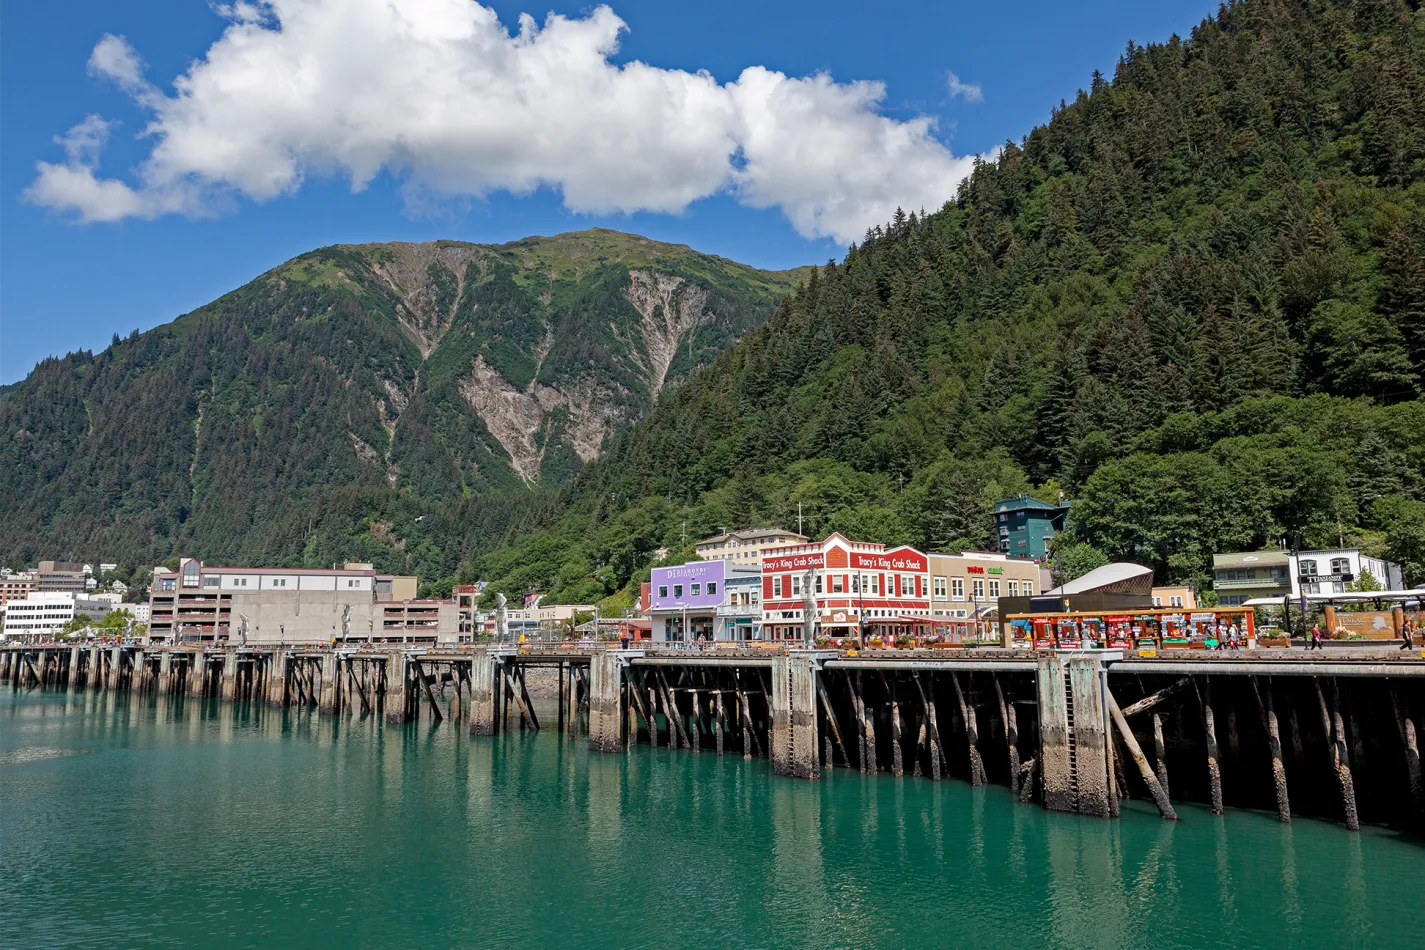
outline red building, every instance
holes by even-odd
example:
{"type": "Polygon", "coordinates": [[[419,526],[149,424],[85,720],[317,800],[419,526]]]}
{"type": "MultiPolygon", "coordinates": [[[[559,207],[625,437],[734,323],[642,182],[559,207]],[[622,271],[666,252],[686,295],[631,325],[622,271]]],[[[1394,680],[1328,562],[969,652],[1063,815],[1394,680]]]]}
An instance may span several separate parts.
{"type": "Polygon", "coordinates": [[[801,640],[806,595],[803,589],[809,569],[817,632],[833,637],[864,636],[907,636],[928,634],[931,625],[928,559],[924,553],[908,546],[888,547],[880,544],[849,541],[837,533],[820,542],[794,545],[764,551],[762,558],[763,629],[765,638],[801,640]]]}

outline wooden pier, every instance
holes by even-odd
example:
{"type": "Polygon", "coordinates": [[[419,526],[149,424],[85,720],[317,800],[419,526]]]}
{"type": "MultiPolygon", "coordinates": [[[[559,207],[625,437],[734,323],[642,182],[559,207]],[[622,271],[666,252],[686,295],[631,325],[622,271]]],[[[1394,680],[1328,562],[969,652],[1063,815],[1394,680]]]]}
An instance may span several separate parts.
{"type": "Polygon", "coordinates": [[[768,758],[776,774],[811,780],[832,769],[1004,785],[1017,797],[1055,811],[1114,818],[1128,799],[1150,802],[1165,819],[1177,819],[1174,802],[1267,810],[1288,823],[1295,813],[1333,819],[1355,830],[1362,821],[1425,829],[1425,796],[1418,737],[1425,708],[1425,660],[1417,653],[1383,650],[1269,651],[1125,658],[1117,651],[878,651],[857,656],[837,651],[744,649],[620,650],[574,644],[419,649],[276,645],[179,647],[41,644],[0,646],[0,680],[16,689],[112,690],[140,698],[151,695],[300,707],[331,715],[380,716],[392,724],[420,721],[466,728],[472,736],[491,736],[507,729],[554,729],[609,754],[643,743],[676,751],[768,758]],[[538,701],[530,680],[558,686],[538,701]]]}

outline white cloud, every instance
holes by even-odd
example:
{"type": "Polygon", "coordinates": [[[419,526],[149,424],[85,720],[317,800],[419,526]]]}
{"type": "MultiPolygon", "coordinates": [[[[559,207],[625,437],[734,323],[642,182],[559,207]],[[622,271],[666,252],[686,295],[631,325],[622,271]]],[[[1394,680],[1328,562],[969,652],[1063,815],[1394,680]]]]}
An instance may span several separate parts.
{"type": "Polygon", "coordinates": [[[947,72],[947,88],[951,98],[962,97],[965,101],[974,103],[983,102],[983,94],[980,85],[976,83],[963,83],[955,73],[947,72]]]}
{"type": "Polygon", "coordinates": [[[491,10],[470,0],[246,0],[215,8],[230,21],[222,36],[165,93],[147,81],[142,58],[123,37],[103,36],[89,58],[90,73],[113,82],[148,112],[152,149],[129,181],[98,178],[96,155],[111,126],[93,115],[63,137],[65,164],[40,163],[26,199],[92,221],[213,213],[237,195],[261,202],[299,190],[306,175],[346,175],[358,192],[384,171],[419,192],[461,196],[555,188],[575,212],[681,211],[700,198],[727,191],[749,206],[780,209],[803,235],[853,240],[899,207],[936,207],[951,197],[972,160],[956,157],[935,137],[932,119],[895,120],[880,113],[885,91],[881,83],[837,83],[825,74],[796,79],[755,65],[724,85],[706,73],[611,62],[626,24],[606,5],[578,18],[549,15],[541,26],[524,14],[512,36],[491,10]]]}

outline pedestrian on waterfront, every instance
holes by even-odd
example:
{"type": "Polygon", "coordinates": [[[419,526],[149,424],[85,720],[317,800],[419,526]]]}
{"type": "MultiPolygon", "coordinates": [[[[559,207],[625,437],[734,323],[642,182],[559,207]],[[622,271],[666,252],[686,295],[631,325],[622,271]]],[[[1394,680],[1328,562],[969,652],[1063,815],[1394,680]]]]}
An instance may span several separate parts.
{"type": "Polygon", "coordinates": [[[1307,649],[1322,649],[1322,636],[1319,623],[1313,625],[1310,635],[1310,644],[1307,649]]]}
{"type": "Polygon", "coordinates": [[[1414,631],[1411,620],[1407,619],[1403,623],[1401,632],[1403,641],[1400,649],[1404,650],[1413,649],[1413,635],[1414,631]]]}
{"type": "Polygon", "coordinates": [[[620,640],[621,650],[629,650],[629,642],[630,642],[628,633],[626,630],[621,634],[620,640]]]}

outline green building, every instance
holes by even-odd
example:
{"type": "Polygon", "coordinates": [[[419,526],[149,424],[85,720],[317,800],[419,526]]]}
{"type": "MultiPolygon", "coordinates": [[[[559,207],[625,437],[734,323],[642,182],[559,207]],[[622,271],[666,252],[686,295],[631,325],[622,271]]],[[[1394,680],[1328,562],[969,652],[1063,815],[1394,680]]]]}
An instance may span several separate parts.
{"type": "Polygon", "coordinates": [[[999,501],[994,509],[998,550],[1006,555],[1042,560],[1046,554],[1048,540],[1062,530],[1070,506],[1066,500],[1057,505],[1044,502],[1027,495],[999,501]]]}

